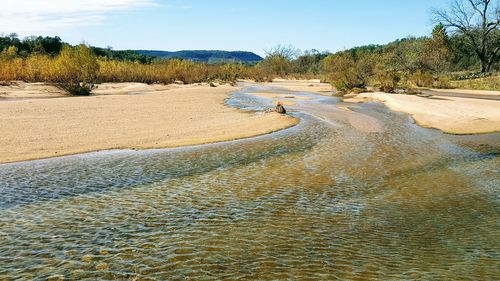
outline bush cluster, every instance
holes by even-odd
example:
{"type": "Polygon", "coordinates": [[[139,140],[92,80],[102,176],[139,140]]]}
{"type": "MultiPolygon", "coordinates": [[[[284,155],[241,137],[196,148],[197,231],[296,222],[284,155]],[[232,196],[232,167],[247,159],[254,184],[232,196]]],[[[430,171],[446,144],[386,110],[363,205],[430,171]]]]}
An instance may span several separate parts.
{"type": "Polygon", "coordinates": [[[113,82],[172,83],[179,80],[185,83],[210,82],[214,81],[233,82],[240,78],[254,77],[258,80],[262,79],[258,70],[242,64],[214,64],[198,63],[180,59],[158,60],[148,63],[114,60],[104,57],[97,57],[88,46],[82,44],[74,47],[64,46],[58,56],[51,56],[44,54],[35,54],[25,57],[19,56],[17,48],[13,46],[6,49],[0,53],[0,81],[22,80],[29,82],[36,82],[43,81],[55,84],[72,95],[89,95],[95,83],[113,82]]]}
{"type": "MultiPolygon", "coordinates": [[[[205,63],[179,59],[160,59],[130,51],[117,51],[80,45],[73,47],[56,37],[31,37],[20,41],[16,36],[0,37],[0,81],[19,80],[30,82],[37,82],[41,81],[54,83],[74,95],[90,95],[94,83],[117,82],[172,83],[178,81],[185,83],[210,82],[218,81],[231,82],[244,78],[266,83],[276,78],[309,79],[320,79],[331,84],[341,94],[364,90],[369,85],[386,92],[393,92],[398,88],[406,89],[410,88],[433,87],[443,88],[457,85],[458,81],[479,80],[466,84],[471,87],[491,88],[498,84],[496,79],[488,79],[492,74],[481,72],[474,72],[478,65],[478,58],[465,50],[463,35],[448,36],[443,26],[438,24],[430,37],[400,39],[385,45],[369,45],[338,52],[334,54],[313,50],[302,53],[293,47],[279,46],[270,50],[263,61],[253,64],[247,64],[226,62],[216,63],[205,63]]],[[[500,65],[494,62],[493,69],[499,69],[500,65]]]]}

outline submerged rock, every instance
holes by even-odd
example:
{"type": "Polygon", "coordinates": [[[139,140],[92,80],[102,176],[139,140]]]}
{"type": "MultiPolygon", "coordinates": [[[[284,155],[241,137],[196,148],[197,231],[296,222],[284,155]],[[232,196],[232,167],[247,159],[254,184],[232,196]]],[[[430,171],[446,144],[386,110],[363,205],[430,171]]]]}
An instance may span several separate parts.
{"type": "Polygon", "coordinates": [[[282,114],[286,114],[286,110],[283,105],[279,102],[278,102],[275,109],[276,112],[282,114]]]}
{"type": "Polygon", "coordinates": [[[88,255],[84,255],[81,260],[84,262],[92,262],[93,257],[91,256],[93,255],[90,255],[86,254],[88,255]]]}
{"type": "Polygon", "coordinates": [[[47,280],[50,281],[64,281],[64,279],[65,279],[63,275],[54,275],[47,277],[47,280]]]}
{"type": "Polygon", "coordinates": [[[107,263],[103,262],[101,263],[100,263],[96,266],[96,270],[101,271],[109,270],[109,265],[107,263]]]}

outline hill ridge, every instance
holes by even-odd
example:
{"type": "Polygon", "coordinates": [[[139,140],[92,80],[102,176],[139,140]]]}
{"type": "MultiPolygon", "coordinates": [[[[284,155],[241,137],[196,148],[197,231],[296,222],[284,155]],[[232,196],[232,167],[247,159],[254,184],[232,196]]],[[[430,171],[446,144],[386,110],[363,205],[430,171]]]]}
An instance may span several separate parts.
{"type": "Polygon", "coordinates": [[[234,61],[234,62],[255,63],[264,59],[256,54],[252,52],[248,51],[239,51],[211,50],[183,50],[175,51],[153,50],[133,50],[136,52],[143,55],[152,56],[162,58],[179,58],[186,59],[199,62],[205,62],[212,63],[234,61]]]}

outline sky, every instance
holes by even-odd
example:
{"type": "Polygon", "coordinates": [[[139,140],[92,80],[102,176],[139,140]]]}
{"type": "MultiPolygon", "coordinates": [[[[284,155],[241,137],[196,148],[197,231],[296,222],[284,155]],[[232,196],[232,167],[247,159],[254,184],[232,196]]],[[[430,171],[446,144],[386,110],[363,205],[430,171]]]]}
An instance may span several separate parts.
{"type": "Polygon", "coordinates": [[[396,39],[411,36],[422,36],[430,34],[433,24],[430,18],[430,9],[446,7],[450,0],[266,0],[6,0],[2,0],[2,6],[0,10],[0,33],[8,34],[14,32],[20,36],[39,35],[60,36],[64,41],[74,44],[85,42],[94,46],[111,47],[115,49],[184,50],[204,49],[209,50],[239,50],[252,51],[264,56],[266,50],[278,45],[291,45],[302,50],[337,51],[360,45],[387,43],[396,39]]]}

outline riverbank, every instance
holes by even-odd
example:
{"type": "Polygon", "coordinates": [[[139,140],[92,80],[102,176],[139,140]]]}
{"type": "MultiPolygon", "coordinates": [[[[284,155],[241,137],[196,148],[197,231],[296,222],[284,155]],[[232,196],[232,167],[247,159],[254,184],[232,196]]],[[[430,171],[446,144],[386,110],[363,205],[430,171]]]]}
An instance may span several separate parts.
{"type": "Polygon", "coordinates": [[[452,90],[439,90],[448,93],[446,96],[439,96],[439,92],[432,96],[425,97],[413,95],[396,94],[378,93],[362,93],[352,98],[344,99],[348,102],[362,102],[373,101],[382,102],[387,105],[390,109],[397,111],[404,112],[411,115],[419,126],[438,129],[446,133],[455,134],[476,134],[500,132],[500,100],[486,99],[485,97],[498,95],[500,93],[490,91],[482,93],[478,91],[452,90]],[[468,94],[468,97],[456,97],[451,95],[455,91],[460,94],[468,94]],[[473,97],[474,93],[477,97],[473,97]]]}
{"type": "MultiPolygon", "coordinates": [[[[411,115],[418,125],[429,128],[434,128],[450,134],[479,134],[500,132],[500,91],[490,91],[459,89],[431,89],[424,92],[424,96],[397,94],[390,94],[377,92],[373,93],[363,93],[343,98],[346,103],[371,102],[381,102],[387,105],[391,110],[403,112],[411,115]]],[[[261,83],[266,86],[282,88],[292,92],[312,92],[317,94],[330,96],[332,92],[331,86],[318,80],[292,80],[276,79],[271,83],[261,83]]],[[[286,105],[294,105],[297,98],[293,93],[280,95],[272,93],[253,94],[263,97],[276,99],[286,105]]],[[[364,121],[363,130],[368,132],[373,123],[364,121]]],[[[370,130],[379,131],[381,127],[377,125],[370,130]]],[[[349,107],[343,106],[336,106],[345,110],[349,107]]]]}
{"type": "Polygon", "coordinates": [[[296,80],[278,79],[274,79],[273,82],[265,82],[261,84],[266,86],[284,88],[290,91],[299,92],[311,92],[319,94],[327,95],[331,95],[333,93],[331,84],[326,83],[322,83],[319,79],[303,80],[296,80]]]}
{"type": "Polygon", "coordinates": [[[297,124],[297,119],[275,113],[252,113],[240,111],[225,105],[224,101],[237,87],[226,86],[212,87],[205,85],[148,85],[137,83],[108,83],[99,86],[95,91],[95,95],[87,97],[66,97],[55,88],[42,84],[15,86],[2,86],[2,97],[0,101],[0,127],[2,131],[0,138],[0,163],[12,162],[60,156],[94,151],[114,149],[140,149],[173,147],[225,141],[256,136],[286,128],[297,124]]]}

